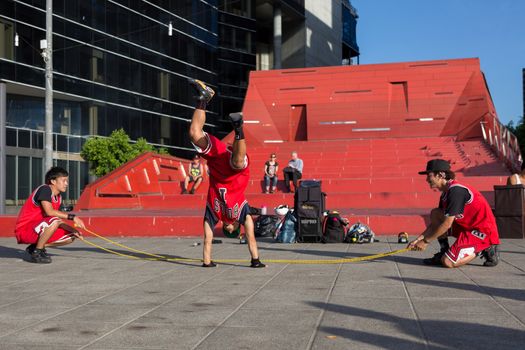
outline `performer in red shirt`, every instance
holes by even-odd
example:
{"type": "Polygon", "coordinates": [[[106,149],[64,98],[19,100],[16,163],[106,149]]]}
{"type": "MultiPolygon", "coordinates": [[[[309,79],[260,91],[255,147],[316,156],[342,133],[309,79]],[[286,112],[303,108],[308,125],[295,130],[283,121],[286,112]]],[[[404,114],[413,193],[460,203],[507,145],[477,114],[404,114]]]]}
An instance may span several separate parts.
{"type": "Polygon", "coordinates": [[[235,133],[235,138],[232,146],[228,146],[217,138],[203,131],[206,118],[205,112],[207,103],[211,100],[215,92],[201,81],[197,80],[189,80],[198,92],[196,109],[193,114],[189,132],[190,139],[197,151],[201,153],[202,157],[207,160],[210,184],[208,192],[204,221],[203,267],[213,267],[217,265],[211,260],[211,254],[213,234],[213,229],[219,220],[223,222],[223,230],[229,233],[240,233],[240,225],[244,226],[249,249],[251,256],[251,267],[257,268],[266,266],[259,259],[257,245],[254,233],[254,225],[244,193],[249,181],[249,159],[246,152],[246,144],[242,126],[243,122],[241,113],[231,113],[230,117],[235,133]]]}
{"type": "Polygon", "coordinates": [[[441,249],[433,258],[424,259],[424,263],[430,265],[442,265],[449,268],[462,266],[470,262],[479,254],[485,259],[484,266],[496,266],[499,261],[499,255],[498,246],[500,242],[495,218],[487,201],[478,191],[469,186],[460,183],[455,180],[455,174],[450,169],[450,165],[447,161],[440,159],[429,160],[425,171],[418,172],[427,176],[426,180],[431,188],[435,188],[442,192],[440,199],[439,206],[431,211],[431,223],[417,239],[409,243],[408,247],[417,250],[425,250],[431,240],[438,239],[441,249]],[[447,234],[456,238],[454,244],[449,247],[447,234]]]}
{"type": "Polygon", "coordinates": [[[22,208],[17,219],[15,227],[15,235],[19,244],[30,244],[25,250],[31,255],[31,261],[37,263],[51,263],[51,259],[44,248],[50,246],[59,246],[68,244],[73,242],[74,238],[80,238],[81,234],[77,230],[63,222],[65,219],[73,221],[75,225],[81,228],[85,228],[83,221],[73,214],[60,211],[61,201],[61,194],[67,190],[68,184],[68,173],[65,169],[58,167],[53,167],[46,173],[45,178],[46,184],[42,185],[35,189],[22,208]]]}

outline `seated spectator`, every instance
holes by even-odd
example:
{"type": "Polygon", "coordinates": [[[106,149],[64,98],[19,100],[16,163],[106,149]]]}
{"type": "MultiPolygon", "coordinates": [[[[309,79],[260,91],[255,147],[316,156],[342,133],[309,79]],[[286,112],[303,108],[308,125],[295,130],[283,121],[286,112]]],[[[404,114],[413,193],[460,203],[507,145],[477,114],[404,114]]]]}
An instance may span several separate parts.
{"type": "Polygon", "coordinates": [[[276,154],[272,153],[270,156],[270,160],[266,161],[265,166],[265,173],[264,177],[265,187],[265,193],[273,193],[276,189],[278,178],[277,174],[278,170],[278,164],[276,161],[276,154]],[[271,188],[269,187],[271,183],[271,188]]]}
{"type": "Polygon", "coordinates": [[[523,161],[521,167],[521,171],[518,175],[518,173],[516,173],[508,177],[507,181],[507,185],[521,185],[525,184],[525,161],[523,161]]]}
{"type": "Polygon", "coordinates": [[[196,154],[193,158],[192,162],[189,163],[188,168],[188,172],[184,182],[183,194],[187,194],[188,190],[189,183],[194,182],[193,188],[189,191],[190,194],[194,194],[202,182],[204,173],[204,167],[200,160],[200,156],[196,154]]]}
{"type": "Polygon", "coordinates": [[[288,192],[293,192],[297,190],[298,185],[297,181],[302,178],[303,166],[303,160],[299,159],[296,150],[291,155],[292,159],[289,161],[288,166],[283,169],[285,185],[286,185],[288,192]],[[294,191],[291,190],[290,181],[292,181],[294,186],[294,191]]]}

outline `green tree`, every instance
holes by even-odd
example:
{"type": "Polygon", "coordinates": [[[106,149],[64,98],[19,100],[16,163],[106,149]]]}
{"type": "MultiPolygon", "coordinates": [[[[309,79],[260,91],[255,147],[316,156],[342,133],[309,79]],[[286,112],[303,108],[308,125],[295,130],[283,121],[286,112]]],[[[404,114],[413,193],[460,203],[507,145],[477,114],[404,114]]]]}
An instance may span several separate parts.
{"type": "Polygon", "coordinates": [[[82,158],[90,163],[90,173],[99,177],[105,175],[128,161],[133,159],[145,152],[153,152],[161,154],[168,154],[167,150],[163,148],[158,149],[147,143],[144,138],[139,138],[135,143],[131,143],[129,137],[122,128],[113,131],[109,137],[92,137],[88,139],[82,148],[81,153],[82,158]]]}

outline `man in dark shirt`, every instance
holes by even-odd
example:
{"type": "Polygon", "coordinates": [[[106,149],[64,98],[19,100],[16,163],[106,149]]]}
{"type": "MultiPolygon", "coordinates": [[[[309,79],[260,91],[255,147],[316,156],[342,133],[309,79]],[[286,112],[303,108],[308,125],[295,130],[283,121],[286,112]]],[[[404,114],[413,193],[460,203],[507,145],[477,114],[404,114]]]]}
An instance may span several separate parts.
{"type": "Polygon", "coordinates": [[[46,184],[42,185],[35,189],[22,208],[17,219],[15,227],[15,235],[19,244],[30,244],[25,250],[31,255],[31,261],[35,263],[51,263],[51,259],[44,248],[47,246],[59,246],[72,243],[75,238],[80,238],[81,234],[74,228],[63,221],[67,219],[73,222],[73,224],[83,229],[85,228],[83,221],[74,214],[61,211],[60,208],[62,199],[60,194],[67,190],[68,184],[68,173],[65,169],[58,167],[53,167],[46,173],[45,178],[46,184]]]}
{"type": "Polygon", "coordinates": [[[485,259],[484,266],[496,266],[499,261],[499,253],[497,247],[500,243],[495,218],[489,205],[485,198],[476,190],[455,180],[455,173],[450,170],[450,165],[447,161],[440,159],[435,159],[428,162],[426,170],[418,173],[427,176],[426,180],[430,186],[442,192],[438,208],[433,209],[430,215],[431,223],[419,237],[409,243],[408,248],[422,251],[426,249],[431,240],[438,239],[441,249],[433,258],[424,259],[424,263],[430,265],[442,265],[446,267],[458,267],[466,264],[473,260],[479,254],[485,259]],[[454,244],[449,246],[447,235],[456,237],[454,244]]]}

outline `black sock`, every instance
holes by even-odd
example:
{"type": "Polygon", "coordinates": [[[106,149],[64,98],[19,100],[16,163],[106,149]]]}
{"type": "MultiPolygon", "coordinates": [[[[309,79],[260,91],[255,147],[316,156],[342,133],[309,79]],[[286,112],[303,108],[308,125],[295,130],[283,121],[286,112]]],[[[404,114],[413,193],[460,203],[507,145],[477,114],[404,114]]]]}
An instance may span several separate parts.
{"type": "Polygon", "coordinates": [[[201,100],[197,100],[197,102],[195,108],[195,109],[199,109],[206,110],[207,104],[205,101],[201,100]]]}
{"type": "Polygon", "coordinates": [[[448,240],[448,237],[441,237],[437,239],[441,249],[441,252],[446,252],[450,248],[448,240]]]}
{"type": "Polygon", "coordinates": [[[235,140],[241,140],[245,138],[243,130],[243,128],[242,126],[234,129],[235,135],[235,140]]]}

